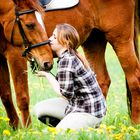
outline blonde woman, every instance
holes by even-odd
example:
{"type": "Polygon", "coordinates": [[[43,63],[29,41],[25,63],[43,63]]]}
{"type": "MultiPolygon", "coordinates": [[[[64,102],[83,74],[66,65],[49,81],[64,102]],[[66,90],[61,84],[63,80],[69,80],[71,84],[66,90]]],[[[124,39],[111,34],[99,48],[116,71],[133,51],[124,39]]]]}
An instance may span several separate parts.
{"type": "Polygon", "coordinates": [[[34,112],[38,119],[43,122],[54,126],[58,129],[60,128],[65,130],[69,128],[79,130],[80,128],[97,127],[101,122],[106,113],[106,109],[105,100],[94,73],[90,68],[85,58],[80,55],[76,50],[79,44],[79,35],[75,28],[68,24],[65,23],[57,25],[52,35],[49,39],[51,41],[50,45],[52,49],[58,57],[58,67],[56,79],[48,72],[40,71],[37,72],[37,75],[41,76],[45,76],[50,83],[54,89],[61,97],[46,100],[39,103],[34,107],[34,112]]]}

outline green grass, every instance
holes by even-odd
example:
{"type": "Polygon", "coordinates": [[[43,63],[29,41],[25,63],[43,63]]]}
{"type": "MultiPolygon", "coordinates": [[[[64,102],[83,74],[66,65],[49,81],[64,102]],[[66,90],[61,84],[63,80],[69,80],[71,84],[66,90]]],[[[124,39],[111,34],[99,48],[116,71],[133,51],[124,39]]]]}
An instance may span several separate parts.
{"type": "MultiPolygon", "coordinates": [[[[110,87],[109,90],[107,98],[107,107],[108,109],[107,114],[100,127],[101,128],[95,129],[90,128],[87,130],[82,130],[79,132],[69,130],[64,133],[65,132],[56,132],[55,128],[51,128],[39,122],[36,117],[34,117],[32,113],[32,127],[28,128],[24,128],[13,131],[11,127],[8,125],[8,121],[6,118],[6,114],[3,107],[1,103],[0,104],[0,140],[136,140],[140,139],[140,127],[139,125],[135,126],[132,126],[130,122],[127,109],[126,94],[125,83],[125,79],[124,74],[117,59],[115,54],[110,45],[108,45],[107,48],[106,55],[107,67],[112,82],[110,87]]],[[[29,81],[30,103],[30,110],[32,110],[33,106],[40,101],[46,99],[51,98],[56,96],[56,95],[53,90],[48,84],[45,78],[39,78],[32,74],[30,70],[29,71],[29,81]]],[[[56,73],[56,61],[55,63],[55,67],[52,73],[56,73]]],[[[13,96],[13,97],[15,101],[15,96],[13,96]]]]}

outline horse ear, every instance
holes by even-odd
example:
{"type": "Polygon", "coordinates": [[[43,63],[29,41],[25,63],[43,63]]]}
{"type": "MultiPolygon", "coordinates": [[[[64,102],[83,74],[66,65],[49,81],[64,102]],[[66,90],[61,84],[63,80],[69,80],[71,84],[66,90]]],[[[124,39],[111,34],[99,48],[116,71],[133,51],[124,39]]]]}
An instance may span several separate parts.
{"type": "Polygon", "coordinates": [[[16,3],[14,4],[18,6],[20,2],[20,0],[13,0],[13,2],[16,3]]]}
{"type": "Polygon", "coordinates": [[[13,1],[17,6],[18,1],[19,0],[13,0],[13,1]]]}

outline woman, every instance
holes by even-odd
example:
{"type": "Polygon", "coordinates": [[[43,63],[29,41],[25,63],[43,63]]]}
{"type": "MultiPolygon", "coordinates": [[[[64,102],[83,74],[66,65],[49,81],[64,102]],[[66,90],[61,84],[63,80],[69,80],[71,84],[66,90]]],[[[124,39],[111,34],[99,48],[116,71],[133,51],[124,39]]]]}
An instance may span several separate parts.
{"type": "Polygon", "coordinates": [[[47,72],[39,71],[38,70],[37,75],[41,76],[45,76],[50,83],[54,89],[61,97],[57,98],[48,99],[39,103],[34,107],[34,111],[36,115],[42,122],[51,124],[57,128],[67,129],[69,128],[73,129],[77,129],[91,127],[97,127],[101,122],[106,113],[106,109],[105,100],[101,90],[96,79],[95,74],[91,70],[85,58],[80,55],[76,50],[79,44],[79,37],[78,33],[74,27],[65,23],[57,25],[52,36],[48,39],[51,41],[50,45],[52,49],[58,57],[58,72],[55,80],[51,74],[47,72]]]}

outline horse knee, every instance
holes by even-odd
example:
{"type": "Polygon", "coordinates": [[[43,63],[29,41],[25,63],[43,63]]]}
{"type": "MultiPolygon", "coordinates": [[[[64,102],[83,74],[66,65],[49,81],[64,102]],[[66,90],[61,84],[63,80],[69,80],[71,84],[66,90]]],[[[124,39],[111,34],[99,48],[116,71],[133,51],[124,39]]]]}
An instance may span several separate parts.
{"type": "MultiPolygon", "coordinates": [[[[132,92],[136,93],[135,92],[137,93],[140,93],[140,89],[139,84],[140,86],[140,81],[138,77],[132,76],[129,78],[128,79],[128,84],[131,91],[132,92]],[[136,91],[137,91],[138,92],[136,92],[136,91]]],[[[140,94],[139,94],[139,95],[140,95],[140,94]]]]}
{"type": "Polygon", "coordinates": [[[139,94],[140,92],[140,86],[139,88],[140,84],[140,68],[138,67],[134,69],[134,70],[127,73],[126,72],[126,76],[128,83],[129,87],[132,93],[134,91],[138,91],[139,94]]]}
{"type": "Polygon", "coordinates": [[[29,107],[29,97],[25,95],[23,96],[22,96],[18,98],[17,99],[17,104],[19,109],[22,110],[27,110],[29,107]]]}

